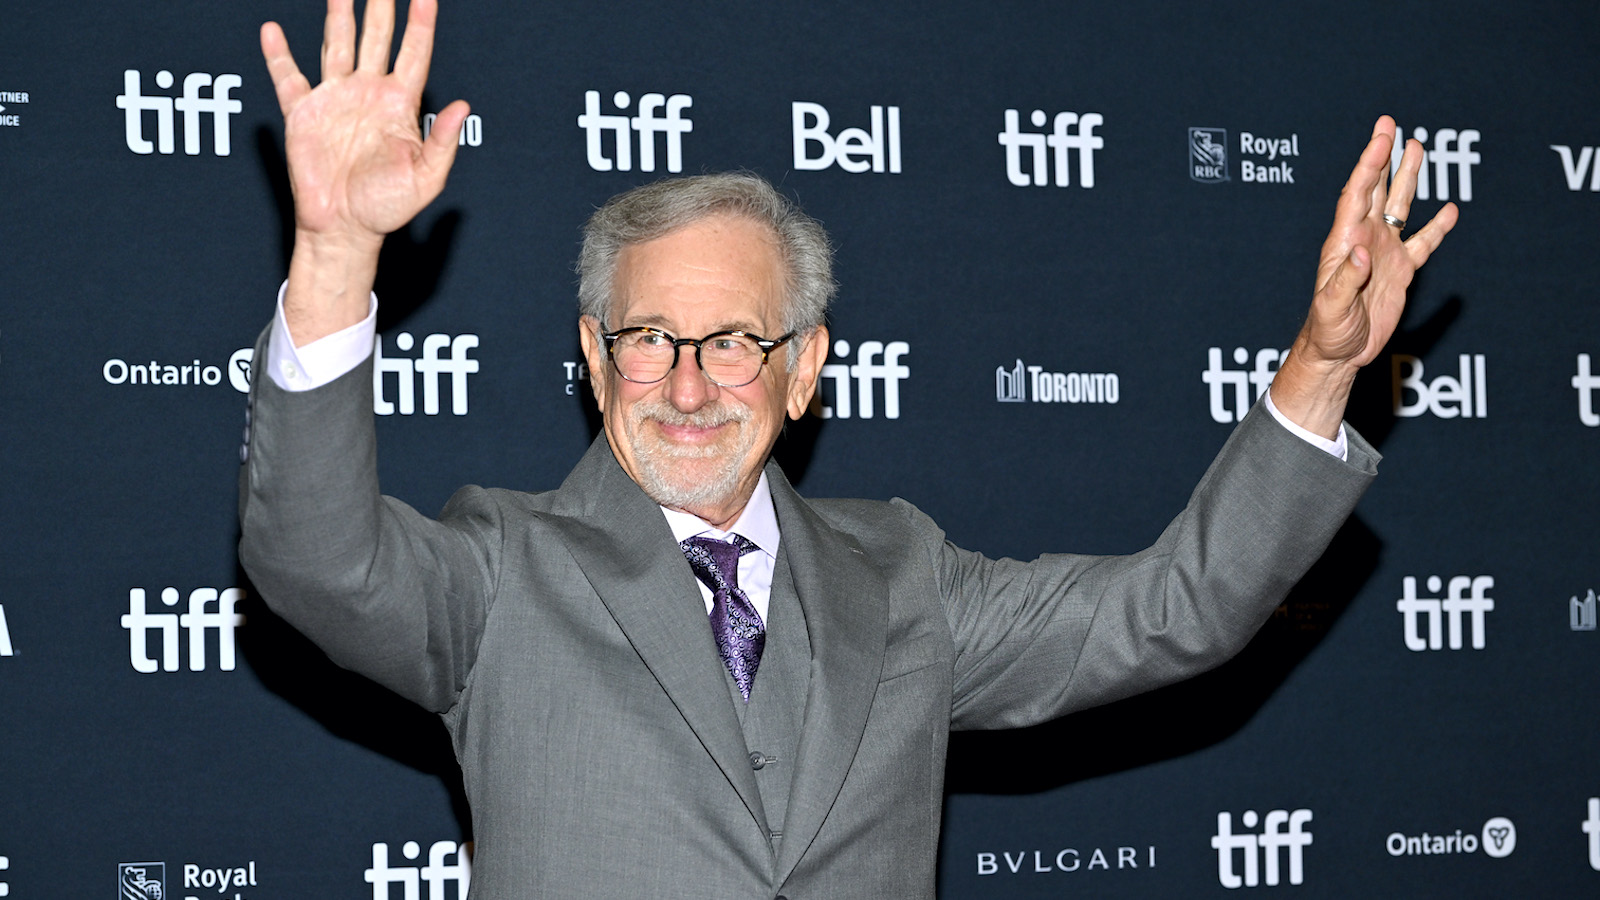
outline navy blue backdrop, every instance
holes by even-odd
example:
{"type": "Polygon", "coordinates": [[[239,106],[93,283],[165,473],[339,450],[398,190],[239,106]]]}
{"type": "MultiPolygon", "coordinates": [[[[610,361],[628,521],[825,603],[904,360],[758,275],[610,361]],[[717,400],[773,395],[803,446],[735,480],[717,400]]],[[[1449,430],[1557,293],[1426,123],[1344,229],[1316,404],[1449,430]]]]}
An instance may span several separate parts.
{"type": "MultiPolygon", "coordinates": [[[[1416,221],[1454,199],[1462,222],[1416,283],[1400,334],[1360,380],[1350,421],[1386,454],[1381,477],[1326,557],[1240,658],[1202,679],[1025,732],[954,738],[939,872],[942,897],[1199,897],[1239,890],[1306,896],[1594,896],[1600,885],[1600,709],[1595,680],[1600,429],[1598,9],[1591,4],[1418,3],[702,3],[683,8],[459,2],[445,4],[425,112],[464,96],[475,106],[447,193],[386,247],[379,289],[384,372],[375,388],[384,490],[431,511],[464,482],[534,489],[556,486],[594,432],[576,338],[573,263],[581,221],[612,193],[675,172],[748,168],[769,177],[826,224],[838,246],[835,346],[815,415],[790,429],[778,452],[804,494],[910,498],[964,546],[997,555],[1134,551],[1157,537],[1297,331],[1338,190],[1380,112],[1429,149],[1416,221]]],[[[0,897],[191,897],[457,897],[469,819],[441,725],[330,662],[257,602],[236,561],[235,478],[250,345],[266,320],[290,250],[280,117],[255,41],[260,21],[278,18],[307,69],[315,70],[320,3],[12,4],[0,38],[0,897]]]]}

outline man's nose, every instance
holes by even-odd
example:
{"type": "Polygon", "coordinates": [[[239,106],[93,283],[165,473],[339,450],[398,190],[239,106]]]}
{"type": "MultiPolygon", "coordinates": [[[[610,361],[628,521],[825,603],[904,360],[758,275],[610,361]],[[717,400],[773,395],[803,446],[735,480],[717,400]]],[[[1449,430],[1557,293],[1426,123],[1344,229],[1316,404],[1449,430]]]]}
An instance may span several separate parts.
{"type": "Polygon", "coordinates": [[[707,403],[717,399],[719,395],[719,387],[709,380],[697,364],[693,348],[681,347],[677,364],[668,374],[666,388],[668,399],[679,412],[691,413],[696,411],[707,403]]]}

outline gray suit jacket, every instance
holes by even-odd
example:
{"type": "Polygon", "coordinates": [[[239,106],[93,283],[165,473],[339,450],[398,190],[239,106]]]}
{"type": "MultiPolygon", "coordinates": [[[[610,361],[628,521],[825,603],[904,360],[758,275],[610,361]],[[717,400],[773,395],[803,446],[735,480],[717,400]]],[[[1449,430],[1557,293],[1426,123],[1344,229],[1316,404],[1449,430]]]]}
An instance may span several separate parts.
{"type": "Polygon", "coordinates": [[[253,423],[241,482],[242,560],[262,598],[334,658],[441,715],[453,738],[472,810],[476,847],[472,893],[477,897],[932,897],[948,730],[1022,726],[1150,689],[1210,668],[1241,648],[1325,546],[1369,482],[1378,456],[1356,436],[1346,464],[1289,435],[1261,410],[1237,428],[1184,509],[1150,549],[1124,558],[1050,554],[1035,561],[993,560],[953,547],[934,523],[908,503],[801,499],[774,465],[767,469],[789,573],[774,589],[794,592],[810,644],[810,671],[782,838],[774,842],[698,589],[658,507],[621,471],[602,436],[557,491],[533,494],[468,487],[455,494],[436,521],[378,492],[369,364],[318,390],[294,395],[257,376],[252,397],[253,423]]]}

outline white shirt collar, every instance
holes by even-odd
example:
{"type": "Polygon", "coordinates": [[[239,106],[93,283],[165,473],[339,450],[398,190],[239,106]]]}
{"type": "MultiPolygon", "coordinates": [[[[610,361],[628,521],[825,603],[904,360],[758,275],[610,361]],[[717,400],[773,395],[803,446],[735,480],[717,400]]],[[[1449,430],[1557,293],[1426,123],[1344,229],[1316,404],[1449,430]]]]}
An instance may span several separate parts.
{"type": "Polygon", "coordinates": [[[776,558],[779,545],[780,535],[767,477],[763,470],[749,502],[727,531],[714,528],[698,517],[688,513],[660,507],[672,531],[674,540],[680,542],[690,537],[703,534],[723,541],[730,533],[738,533],[753,542],[768,556],[776,558]]]}

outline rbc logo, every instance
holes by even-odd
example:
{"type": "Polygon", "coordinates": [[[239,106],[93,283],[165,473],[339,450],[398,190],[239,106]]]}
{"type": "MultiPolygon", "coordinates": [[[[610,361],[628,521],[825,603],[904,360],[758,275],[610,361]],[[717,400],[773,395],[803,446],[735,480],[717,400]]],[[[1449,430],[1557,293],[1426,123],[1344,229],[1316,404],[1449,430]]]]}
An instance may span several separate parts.
{"type": "MultiPolygon", "coordinates": [[[[1094,164],[1094,151],[1104,147],[1104,139],[1093,131],[1104,122],[1100,113],[1059,112],[1054,116],[1051,133],[1021,132],[1019,124],[1019,112],[1015,109],[1006,109],[1004,115],[1005,130],[999,133],[998,142],[1006,148],[1006,165],[1008,181],[1017,187],[1044,186],[1049,183],[1049,160],[1053,155],[1056,187],[1065,187],[1071,184],[1068,154],[1070,150],[1077,150],[1079,186],[1086,189],[1095,187],[1094,164]],[[1022,148],[1030,148],[1030,171],[1024,172],[1022,148]],[[1047,147],[1054,153],[1047,155],[1047,147]]],[[[1044,128],[1049,120],[1044,111],[1037,109],[1030,114],[1030,121],[1035,128],[1044,128]]]]}
{"type": "Polygon", "coordinates": [[[793,139],[793,165],[796,170],[821,170],[835,164],[848,173],[863,173],[867,171],[901,173],[900,110],[898,106],[887,106],[887,133],[885,129],[885,108],[876,104],[870,107],[870,132],[859,128],[844,128],[836,138],[829,134],[830,116],[826,108],[817,103],[793,102],[792,107],[793,139]],[[818,156],[809,156],[808,148],[812,143],[819,146],[818,156]]]}
{"type": "MultiPolygon", "coordinates": [[[[365,880],[372,885],[372,900],[391,900],[390,885],[401,885],[403,900],[420,900],[420,883],[427,882],[429,900],[467,900],[471,878],[471,844],[457,844],[452,841],[439,841],[430,846],[427,865],[421,867],[407,866],[390,867],[386,842],[374,843],[372,847],[372,866],[365,871],[365,880]],[[453,897],[447,897],[446,885],[452,883],[457,887],[453,897]],[[455,862],[446,865],[446,858],[455,856],[455,862]]],[[[407,841],[400,850],[407,860],[416,860],[420,855],[420,845],[414,841],[407,841]]]]}
{"type": "MultiPolygon", "coordinates": [[[[1303,849],[1313,842],[1312,834],[1304,828],[1314,815],[1308,808],[1291,811],[1273,809],[1265,815],[1262,834],[1245,833],[1233,834],[1231,813],[1223,812],[1217,815],[1218,829],[1210,844],[1218,853],[1218,878],[1224,888],[1255,887],[1264,882],[1267,887],[1280,884],[1280,850],[1288,850],[1288,884],[1301,885],[1304,879],[1303,849]],[[1234,867],[1236,850],[1242,855],[1243,875],[1238,874],[1234,867]]],[[[1240,818],[1244,828],[1254,829],[1260,820],[1255,810],[1246,810],[1240,818]]]]}
{"type": "Polygon", "coordinates": [[[118,870],[119,900],[165,900],[165,862],[142,862],[140,863],[119,863],[118,870]]]}
{"type": "MultiPolygon", "coordinates": [[[[828,363],[822,367],[821,382],[809,410],[822,419],[855,417],[866,419],[874,418],[876,393],[873,386],[876,381],[883,382],[884,418],[899,419],[900,409],[898,382],[908,379],[910,370],[899,361],[909,353],[909,343],[901,341],[864,341],[857,347],[856,364],[828,363]],[[851,379],[856,383],[856,403],[853,410],[851,398],[851,379]],[[825,402],[824,394],[831,395],[831,402],[825,402]],[[874,362],[881,354],[882,362],[874,362]]],[[[835,356],[842,359],[849,358],[851,344],[843,339],[835,341],[832,349],[835,356]]]]}
{"type": "Polygon", "coordinates": [[[1229,181],[1227,153],[1227,129],[1189,127],[1189,159],[1191,179],[1198,182],[1215,184],[1229,181]]]}
{"type": "Polygon", "coordinates": [[[1459,378],[1443,375],[1424,382],[1424,364],[1415,356],[1393,354],[1392,361],[1394,414],[1399,417],[1417,417],[1429,412],[1440,418],[1486,418],[1486,366],[1484,354],[1459,354],[1459,378]],[[1415,396],[1415,400],[1406,403],[1408,393],[1415,396]]]}
{"type": "MultiPolygon", "coordinates": [[[[1416,199],[1446,201],[1452,199],[1450,187],[1450,167],[1455,166],[1458,186],[1457,197],[1462,202],[1473,200],[1472,179],[1472,167],[1481,161],[1481,155],[1470,148],[1481,138],[1479,130],[1442,128],[1434,131],[1432,147],[1426,150],[1422,166],[1419,170],[1415,195],[1416,199]],[[1432,168],[1431,191],[1430,186],[1430,163],[1432,168]]],[[[1396,140],[1392,152],[1391,169],[1397,171],[1405,144],[1405,130],[1397,127],[1396,140]]],[[[1411,134],[1427,149],[1429,134],[1427,129],[1418,127],[1411,134]]]]}
{"type": "MultiPolygon", "coordinates": [[[[1406,575],[1403,580],[1403,596],[1397,602],[1397,610],[1402,613],[1405,644],[1410,651],[1439,650],[1444,646],[1443,620],[1448,618],[1448,642],[1451,650],[1463,649],[1463,614],[1470,614],[1471,648],[1481,651],[1486,646],[1485,615],[1495,609],[1495,602],[1485,592],[1495,586],[1493,576],[1455,576],[1449,580],[1447,597],[1417,597],[1417,578],[1406,575]],[[1422,633],[1418,620],[1419,613],[1427,615],[1427,634],[1422,633]]],[[[1430,593],[1437,594],[1444,585],[1440,576],[1428,576],[1427,587],[1430,593]]]]}
{"type": "MultiPolygon", "coordinates": [[[[124,93],[117,96],[117,107],[125,110],[125,136],[128,149],[142,155],[157,151],[164,155],[173,154],[175,145],[174,110],[182,112],[184,120],[184,153],[193,157],[200,154],[201,129],[200,118],[203,112],[213,116],[213,151],[217,157],[231,154],[229,116],[242,111],[242,102],[230,96],[230,91],[241,86],[242,78],[236,74],[213,75],[193,72],[185,77],[182,96],[175,99],[167,96],[143,95],[141,72],[129,69],[124,72],[124,93]],[[153,145],[145,136],[143,113],[156,112],[156,141],[153,145]],[[201,90],[210,87],[210,97],[201,97],[201,90]]],[[[155,84],[162,89],[171,89],[175,79],[170,71],[162,70],[155,75],[155,84]]]]}
{"type": "MultiPolygon", "coordinates": [[[[206,667],[206,630],[217,629],[219,668],[223,671],[234,671],[236,663],[235,630],[245,623],[245,617],[235,611],[236,603],[246,595],[242,589],[229,588],[220,592],[213,588],[203,587],[190,592],[187,613],[147,613],[145,589],[135,588],[130,591],[129,612],[121,617],[121,626],[129,631],[130,661],[136,671],[147,674],[162,670],[170,673],[178,670],[178,631],[180,627],[188,631],[189,671],[203,671],[206,667]],[[150,658],[147,632],[157,629],[161,636],[160,660],[150,658]],[[206,611],[207,604],[217,603],[216,611],[206,611]]],[[[161,591],[162,604],[172,608],[179,603],[179,591],[169,586],[161,591]]]]}
{"type": "MultiPolygon", "coordinates": [[[[1256,351],[1253,357],[1253,369],[1223,369],[1222,352],[1218,347],[1208,348],[1208,368],[1202,372],[1202,381],[1209,386],[1211,418],[1218,423],[1241,421],[1255,401],[1267,390],[1289,351],[1267,348],[1256,351]],[[1231,409],[1227,389],[1230,384],[1233,388],[1231,409]]],[[[1233,363],[1240,366],[1252,365],[1252,355],[1243,347],[1236,347],[1232,354],[1233,363]]]]}
{"type": "MultiPolygon", "coordinates": [[[[630,129],[639,133],[639,171],[652,173],[656,168],[656,133],[665,135],[666,170],[671,173],[682,172],[682,135],[693,130],[692,121],[683,115],[692,104],[692,98],[685,94],[674,94],[669,97],[659,93],[647,93],[640,97],[637,116],[602,114],[600,110],[600,93],[592,90],[585,92],[585,112],[578,117],[576,124],[586,132],[587,162],[594,171],[632,171],[632,147],[630,129]],[[614,136],[615,159],[606,156],[602,143],[602,135],[609,130],[614,136]]],[[[611,99],[617,110],[626,110],[631,104],[631,97],[626,91],[617,91],[611,99]]]]}

